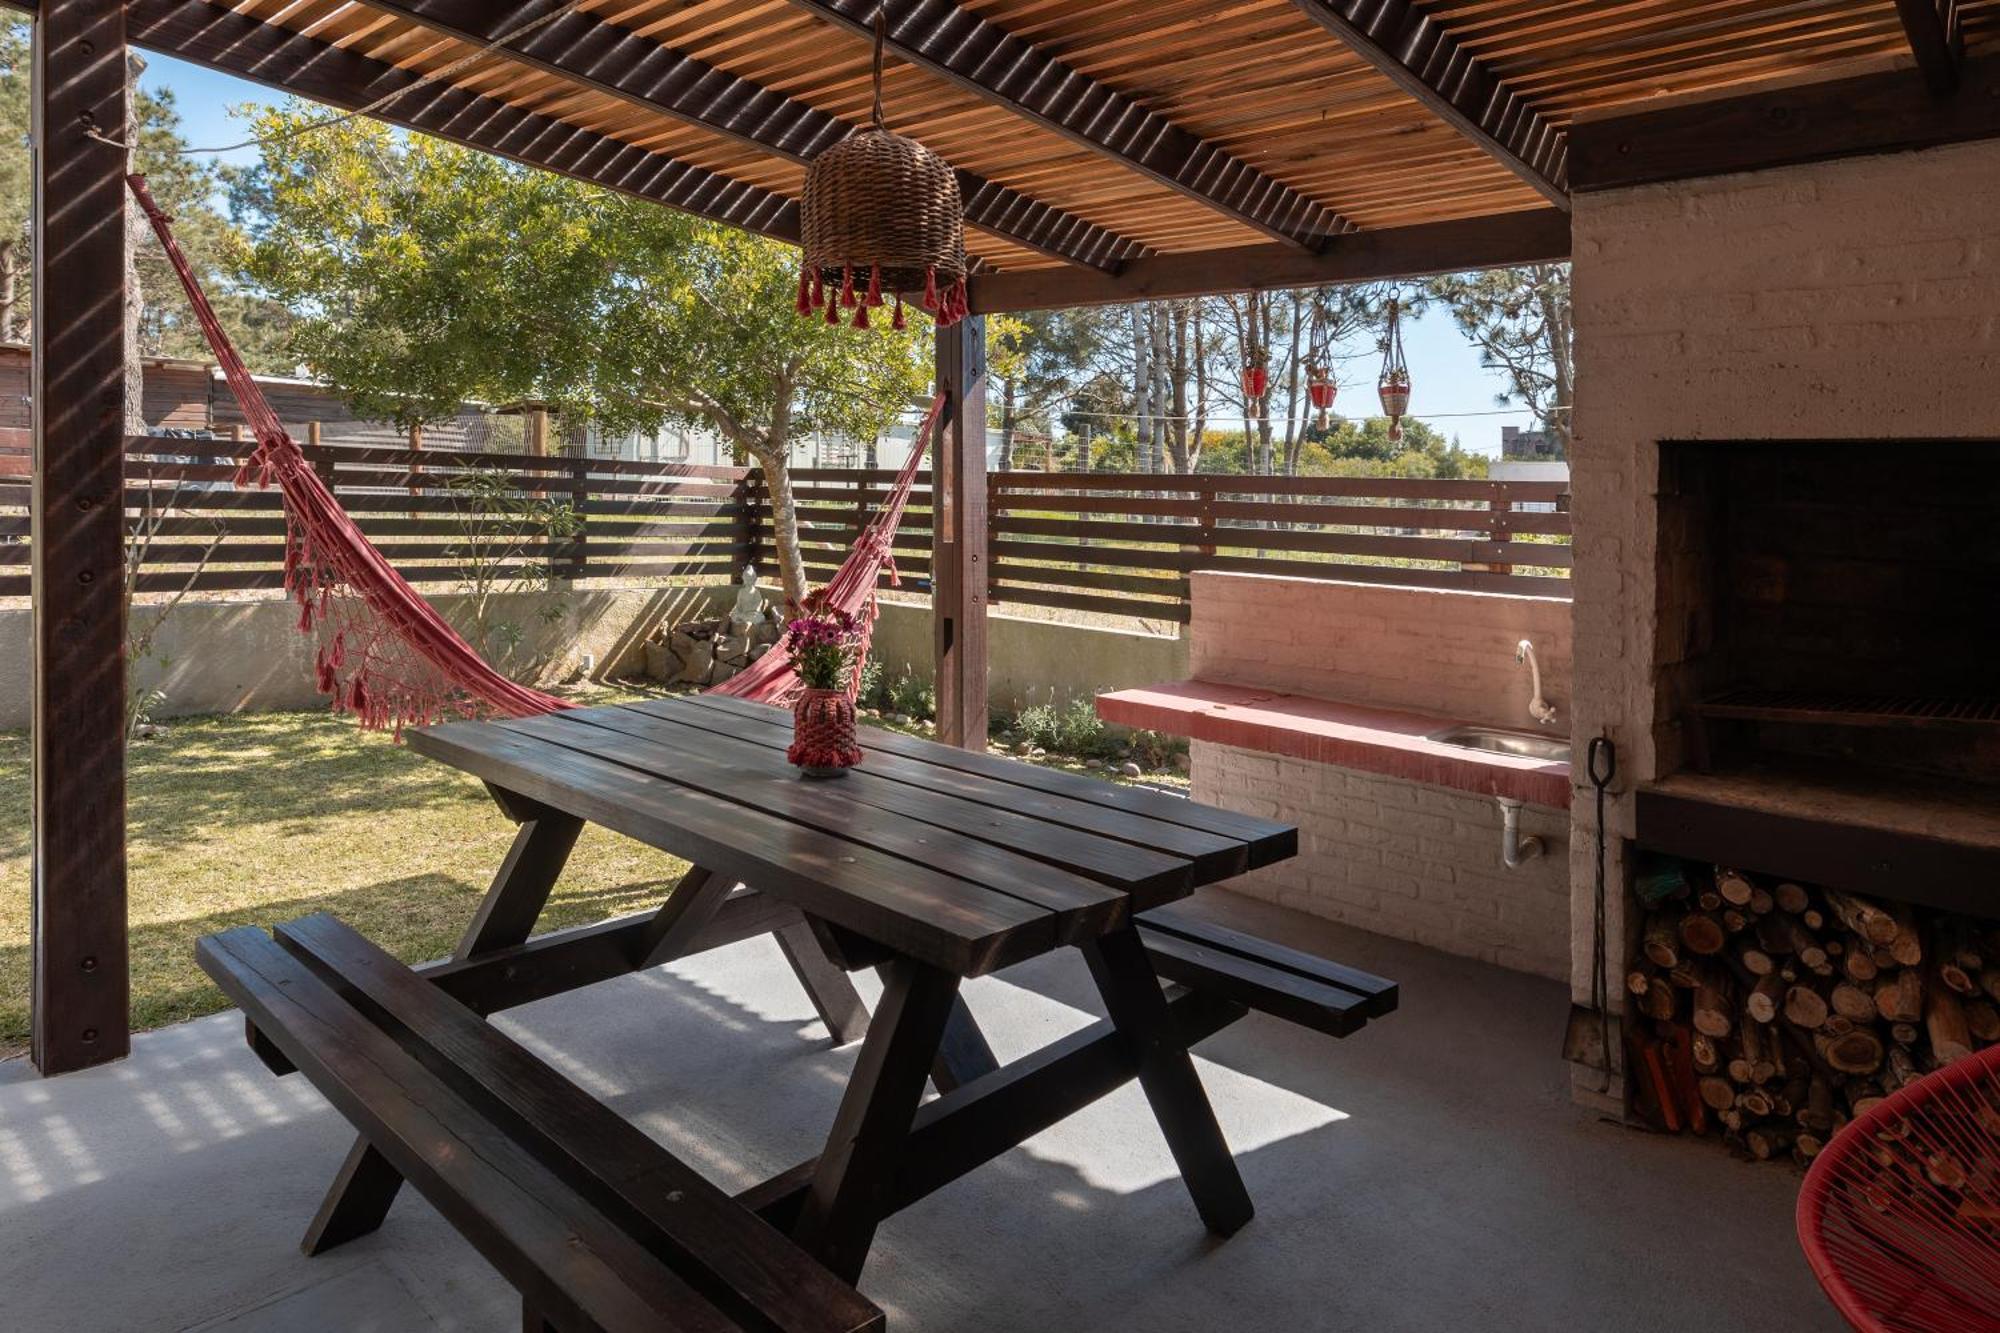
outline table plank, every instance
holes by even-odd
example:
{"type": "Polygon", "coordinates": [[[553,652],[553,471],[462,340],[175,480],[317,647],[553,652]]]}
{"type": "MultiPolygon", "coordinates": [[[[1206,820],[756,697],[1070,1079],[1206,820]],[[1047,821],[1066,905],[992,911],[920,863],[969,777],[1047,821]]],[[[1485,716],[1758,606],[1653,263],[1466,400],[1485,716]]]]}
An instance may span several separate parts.
{"type": "Polygon", "coordinates": [[[913,862],[967,882],[967,891],[1001,894],[1055,914],[1058,942],[1067,945],[1094,937],[1119,924],[1128,915],[1129,901],[1125,893],[934,825],[856,803],[847,795],[848,780],[803,780],[780,755],[719,736],[662,726],[658,734],[643,736],[552,714],[493,724],[505,730],[533,736],[795,824],[913,862]]]}
{"type": "MultiPolygon", "coordinates": [[[[1117,784],[873,728],[864,728],[863,749],[904,757],[1032,791],[1056,795],[1232,839],[1244,844],[1248,868],[1255,868],[1297,855],[1297,828],[1139,787],[1117,784]]],[[[633,707],[655,711],[663,705],[707,709],[788,726],[787,714],[770,706],[709,693],[642,702],[633,707]]]]}
{"type": "MultiPolygon", "coordinates": [[[[1180,857],[1189,862],[1194,884],[1208,884],[1240,874],[1249,868],[1249,846],[1244,840],[994,778],[892,751],[876,742],[903,738],[894,733],[866,727],[860,729],[865,771],[921,790],[946,792],[990,808],[1019,813],[1040,821],[1180,857]]],[[[695,707],[691,697],[648,701],[623,707],[718,732],[740,736],[782,751],[791,738],[791,719],[788,713],[760,706],[755,714],[695,707]]],[[[1092,787],[1111,787],[1108,783],[1086,780],[1092,787]]]]}
{"type": "Polygon", "coordinates": [[[536,800],[667,851],[798,904],[808,911],[904,953],[966,976],[983,974],[1057,948],[1056,914],[855,843],[832,836],[537,738],[478,722],[460,722],[407,733],[411,749],[536,800]]]}
{"type": "MultiPolygon", "coordinates": [[[[890,778],[878,772],[880,755],[835,782],[840,799],[902,815],[1061,869],[1052,872],[1067,879],[1067,872],[1131,893],[1135,910],[1184,897],[1192,888],[1190,858],[1048,821],[1025,813],[890,778]]],[[[682,717],[651,714],[627,707],[603,707],[552,715],[569,724],[588,724],[726,760],[733,769],[777,776],[795,784],[797,780],[778,745],[684,723],[682,717]]],[[[736,731],[767,732],[767,728],[733,724],[736,731]]],[[[1047,868],[1022,873],[1049,875],[1047,868]]]]}

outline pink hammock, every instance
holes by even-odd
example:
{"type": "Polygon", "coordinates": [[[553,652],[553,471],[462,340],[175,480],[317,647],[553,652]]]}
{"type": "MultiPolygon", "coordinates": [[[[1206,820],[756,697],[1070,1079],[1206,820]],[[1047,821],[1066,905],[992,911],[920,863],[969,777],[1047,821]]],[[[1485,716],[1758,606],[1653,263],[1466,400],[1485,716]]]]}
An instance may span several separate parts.
{"type": "MultiPolygon", "coordinates": [[[[563,699],[520,685],[493,669],[389,563],[361,532],[290,437],[226,334],[141,175],[132,174],[127,182],[153,227],[257,444],[238,472],[237,484],[277,482],[287,520],[285,587],[300,607],[299,630],[317,637],[315,661],[318,687],[338,711],[351,711],[368,727],[398,729],[454,716],[527,716],[575,706],[563,699]]],[[[890,549],[945,396],[935,396],[890,495],[825,588],[810,598],[815,608],[847,610],[862,621],[860,659],[864,661],[875,618],[877,573],[885,567],[896,582],[890,549]]],[[[715,691],[771,703],[784,703],[799,685],[789,655],[780,646],[715,691]]]]}

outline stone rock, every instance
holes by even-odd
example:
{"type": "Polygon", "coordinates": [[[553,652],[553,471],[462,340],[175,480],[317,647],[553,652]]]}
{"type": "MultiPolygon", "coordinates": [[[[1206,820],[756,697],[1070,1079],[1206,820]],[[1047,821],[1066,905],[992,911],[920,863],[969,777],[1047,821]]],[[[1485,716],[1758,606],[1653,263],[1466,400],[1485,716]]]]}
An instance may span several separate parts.
{"type": "Polygon", "coordinates": [[[1120,766],[1119,773],[1128,778],[1137,778],[1142,776],[1142,771],[1136,763],[1126,762],[1120,766]]]}
{"type": "Polygon", "coordinates": [[[775,644],[781,633],[780,627],[767,616],[749,627],[748,638],[753,647],[767,647],[775,644]]]}
{"type": "Polygon", "coordinates": [[[912,720],[909,715],[902,713],[897,713],[890,716],[888,720],[895,725],[906,726],[910,724],[912,720]]]}
{"type": "Polygon", "coordinates": [[[713,640],[713,649],[715,660],[719,663],[728,662],[740,668],[747,659],[750,642],[746,636],[740,636],[733,633],[721,636],[713,640]]]}
{"type": "Polygon", "coordinates": [[[1191,756],[1185,752],[1178,752],[1173,755],[1173,760],[1175,768],[1183,773],[1191,771],[1191,756]]]}
{"type": "Polygon", "coordinates": [[[772,642],[754,643],[748,653],[746,659],[748,663],[754,663],[773,649],[775,646],[772,642]]]}
{"type": "Polygon", "coordinates": [[[724,660],[718,660],[713,664],[713,668],[710,684],[719,684],[731,678],[743,669],[741,664],[724,660]]]}
{"type": "Polygon", "coordinates": [[[708,685],[715,666],[713,641],[706,639],[690,639],[686,651],[678,654],[683,665],[678,682],[695,685],[708,685]]]}
{"type": "Polygon", "coordinates": [[[668,643],[660,640],[648,640],[644,645],[645,674],[650,679],[658,681],[669,681],[677,672],[678,660],[672,652],[668,643]]]}
{"type": "Polygon", "coordinates": [[[1048,753],[1046,749],[1038,746],[1031,749],[1029,757],[1037,759],[1046,758],[1048,753]]]}
{"type": "Polygon", "coordinates": [[[1093,770],[1099,770],[1104,767],[1104,763],[1101,759],[1092,757],[1086,760],[1084,765],[1086,769],[1093,770]]]}

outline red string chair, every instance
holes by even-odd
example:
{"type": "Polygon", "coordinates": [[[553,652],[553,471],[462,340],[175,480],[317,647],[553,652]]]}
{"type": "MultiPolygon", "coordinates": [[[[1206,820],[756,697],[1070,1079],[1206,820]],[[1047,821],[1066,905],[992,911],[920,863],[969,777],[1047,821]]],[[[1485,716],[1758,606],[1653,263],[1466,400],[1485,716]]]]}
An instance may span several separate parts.
{"type": "Polygon", "coordinates": [[[1840,1313],[1863,1333],[2000,1333],[2000,1045],[1958,1060],[1900,1089],[1847,1125],[1811,1163],[1796,1209],[1797,1231],[1813,1272],[1840,1313]]]}

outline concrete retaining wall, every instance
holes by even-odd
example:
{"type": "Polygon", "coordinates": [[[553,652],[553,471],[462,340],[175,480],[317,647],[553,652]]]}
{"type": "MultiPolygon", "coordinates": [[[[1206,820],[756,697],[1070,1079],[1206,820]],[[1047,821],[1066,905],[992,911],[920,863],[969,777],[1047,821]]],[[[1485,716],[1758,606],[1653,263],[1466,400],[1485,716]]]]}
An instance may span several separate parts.
{"type": "MultiPolygon", "coordinates": [[[[296,632],[296,608],[281,600],[188,601],[175,608],[158,637],[155,656],[137,666],[136,681],[165,695],[156,716],[318,707],[311,666],[312,643],[296,632]]],[[[1089,695],[1100,689],[1178,679],[1187,673],[1187,645],[1181,639],[993,615],[989,632],[993,707],[1010,712],[1029,703],[1089,695]]],[[[586,588],[563,595],[523,595],[501,600],[489,620],[515,623],[526,636],[518,652],[523,659],[549,658],[553,678],[574,673],[584,652],[594,657],[593,673],[602,677],[643,671],[641,644],[658,625],[711,614],[728,604],[734,588],[586,588]]],[[[932,672],[932,619],[928,605],[885,604],[876,637],[876,653],[887,671],[929,678],[932,672]]],[[[24,610],[0,610],[0,730],[25,728],[30,718],[31,612],[24,610]]],[[[461,628],[472,620],[463,597],[442,594],[432,601],[461,628]]]]}

